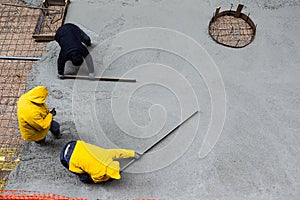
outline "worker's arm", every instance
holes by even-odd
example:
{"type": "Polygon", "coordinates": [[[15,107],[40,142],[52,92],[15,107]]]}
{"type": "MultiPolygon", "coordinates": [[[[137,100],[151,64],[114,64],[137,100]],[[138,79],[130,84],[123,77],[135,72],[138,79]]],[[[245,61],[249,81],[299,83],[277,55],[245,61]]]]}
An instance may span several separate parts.
{"type": "Polygon", "coordinates": [[[50,128],[51,123],[52,119],[52,116],[54,116],[50,113],[49,112],[45,118],[42,118],[40,113],[39,112],[35,112],[37,113],[33,113],[35,114],[27,120],[27,123],[32,127],[38,131],[40,131],[50,128]]]}
{"type": "Polygon", "coordinates": [[[135,151],[131,150],[121,149],[110,149],[108,150],[110,155],[113,159],[122,158],[133,158],[135,154],[135,151]]]}
{"type": "Polygon", "coordinates": [[[66,62],[62,57],[60,52],[59,57],[57,63],[58,75],[64,75],[65,62],[66,62]]]}
{"type": "Polygon", "coordinates": [[[86,63],[88,68],[89,74],[89,78],[92,79],[94,78],[94,65],[92,57],[89,53],[85,58],[86,63]]]}

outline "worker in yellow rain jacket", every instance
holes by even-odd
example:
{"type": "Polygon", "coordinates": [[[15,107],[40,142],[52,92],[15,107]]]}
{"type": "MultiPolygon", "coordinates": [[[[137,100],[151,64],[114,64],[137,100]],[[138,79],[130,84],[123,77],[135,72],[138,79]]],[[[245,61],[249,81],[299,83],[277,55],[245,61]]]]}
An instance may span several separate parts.
{"type": "Polygon", "coordinates": [[[133,150],[117,149],[104,149],[100,147],[87,143],[81,140],[68,142],[62,149],[60,155],[60,160],[63,166],[67,168],[70,171],[78,175],[80,180],[85,183],[97,183],[106,181],[110,179],[120,179],[120,167],[119,162],[114,159],[121,158],[130,158],[139,159],[141,155],[133,150]]]}
{"type": "Polygon", "coordinates": [[[35,142],[40,144],[45,142],[45,139],[49,129],[55,138],[60,138],[61,134],[60,131],[60,127],[59,123],[53,120],[53,116],[57,115],[54,107],[50,112],[46,104],[46,99],[48,95],[48,89],[44,86],[37,86],[21,96],[19,99],[17,106],[18,106],[18,121],[22,138],[26,141],[31,142],[35,142]]]}

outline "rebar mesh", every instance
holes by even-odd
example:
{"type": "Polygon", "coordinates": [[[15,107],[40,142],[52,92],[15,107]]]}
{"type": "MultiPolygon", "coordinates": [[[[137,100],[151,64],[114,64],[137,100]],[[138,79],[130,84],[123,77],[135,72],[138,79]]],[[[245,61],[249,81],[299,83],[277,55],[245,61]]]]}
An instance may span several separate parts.
{"type": "MultiPolygon", "coordinates": [[[[13,60],[6,60],[2,59],[0,62],[0,190],[4,186],[10,172],[19,162],[20,150],[23,143],[19,131],[17,120],[17,102],[20,96],[25,92],[26,86],[26,78],[29,71],[35,62],[31,61],[13,60]]],[[[45,48],[46,43],[38,43],[34,41],[32,37],[39,14],[39,10],[23,7],[17,7],[0,4],[0,55],[8,57],[40,57],[45,48]]],[[[3,1],[0,3],[18,3],[15,1],[3,1]]],[[[19,5],[23,5],[21,2],[19,5]]]]}
{"type": "Polygon", "coordinates": [[[213,21],[210,24],[209,28],[209,32],[213,39],[219,43],[225,45],[225,46],[236,47],[243,47],[249,44],[253,39],[255,34],[255,30],[248,21],[242,18],[233,16],[234,15],[221,15],[213,21]]]}
{"type": "Polygon", "coordinates": [[[39,14],[39,10],[21,7],[17,7],[4,5],[0,4],[0,28],[1,26],[0,35],[0,44],[1,48],[0,51],[0,55],[5,56],[16,56],[35,57],[39,57],[43,51],[45,44],[41,43],[36,43],[32,38],[32,37],[39,14]]]}

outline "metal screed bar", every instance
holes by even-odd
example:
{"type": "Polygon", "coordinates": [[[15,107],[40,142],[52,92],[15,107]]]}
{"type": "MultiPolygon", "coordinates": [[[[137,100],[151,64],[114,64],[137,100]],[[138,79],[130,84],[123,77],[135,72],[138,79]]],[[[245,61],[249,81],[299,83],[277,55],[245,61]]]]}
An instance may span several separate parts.
{"type": "MultiPolygon", "coordinates": [[[[148,147],[142,154],[141,152],[141,156],[147,152],[160,142],[177,129],[188,120],[194,116],[194,115],[198,113],[198,110],[196,111],[184,120],[181,122],[176,126],[168,132],[155,142],[148,147]]],[[[122,172],[123,171],[133,163],[137,160],[135,159],[132,160],[123,167],[122,167],[120,171],[122,172]]]]}

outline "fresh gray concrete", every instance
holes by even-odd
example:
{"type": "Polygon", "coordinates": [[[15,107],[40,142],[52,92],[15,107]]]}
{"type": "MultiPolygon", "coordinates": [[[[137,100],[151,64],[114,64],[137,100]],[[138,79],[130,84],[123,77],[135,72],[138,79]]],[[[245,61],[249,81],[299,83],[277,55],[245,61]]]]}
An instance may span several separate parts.
{"type": "MultiPolygon", "coordinates": [[[[138,83],[122,83],[68,80],[57,80],[56,75],[56,62],[60,47],[54,42],[49,43],[41,61],[33,68],[28,77],[28,89],[38,85],[45,85],[49,90],[48,105],[57,109],[56,120],[62,124],[63,137],[57,141],[49,135],[46,145],[42,146],[31,143],[25,143],[21,164],[11,173],[5,189],[20,189],[65,195],[72,197],[86,197],[90,199],[121,199],[140,198],[181,199],[299,199],[300,193],[300,122],[300,78],[300,23],[298,14],[300,1],[223,1],[202,1],[190,0],[184,1],[151,0],[147,1],[131,0],[91,0],[87,1],[73,0],[70,5],[66,21],[76,23],[91,36],[93,45],[90,51],[94,59],[97,75],[136,78],[138,83]],[[59,152],[64,143],[73,139],[79,139],[107,148],[128,148],[142,151],[196,109],[201,111],[132,166],[122,176],[122,180],[92,185],[82,184],[77,178],[62,167],[59,162],[59,152]],[[216,6],[221,5],[223,10],[230,9],[230,2],[236,7],[239,2],[246,6],[242,12],[250,14],[253,21],[258,24],[255,40],[245,48],[237,49],[228,48],[215,43],[209,36],[207,28],[216,6]],[[209,154],[200,160],[200,151],[204,144],[212,147],[218,141],[209,154]],[[216,127],[223,128],[219,139],[214,134],[218,133],[216,127]],[[224,127],[222,119],[224,113],[225,118],[224,127]]],[[[74,73],[87,74],[86,66],[76,69],[68,65],[65,73],[74,73]]]]}

